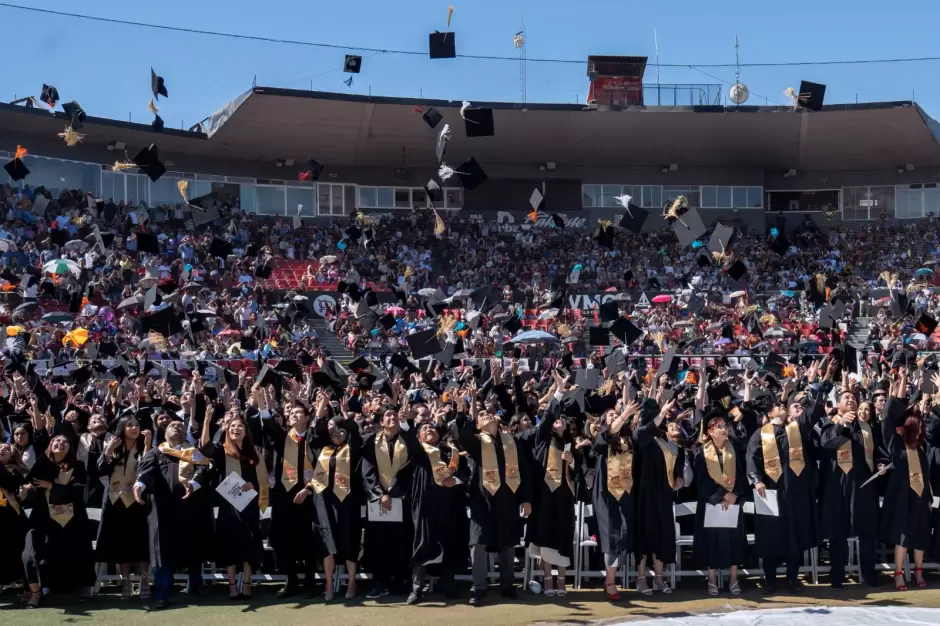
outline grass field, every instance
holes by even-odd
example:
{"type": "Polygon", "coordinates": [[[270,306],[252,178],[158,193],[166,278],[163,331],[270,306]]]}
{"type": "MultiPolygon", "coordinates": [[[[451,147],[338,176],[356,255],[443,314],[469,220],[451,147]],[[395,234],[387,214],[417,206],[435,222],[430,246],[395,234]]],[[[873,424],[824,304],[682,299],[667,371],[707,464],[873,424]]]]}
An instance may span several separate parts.
{"type": "Polygon", "coordinates": [[[928,580],[936,588],[899,593],[888,587],[877,591],[849,584],[843,592],[834,592],[828,586],[808,587],[800,597],[782,595],[764,599],[753,586],[746,587],[743,595],[735,599],[726,593],[717,598],[707,598],[704,587],[685,587],[668,596],[660,594],[644,598],[634,591],[623,594],[623,600],[615,606],[607,602],[599,590],[570,592],[564,602],[524,593],[516,601],[501,603],[497,590],[490,592],[490,604],[480,608],[469,607],[464,599],[445,603],[444,597],[432,593],[420,606],[410,607],[403,605],[404,597],[390,597],[378,602],[359,599],[347,606],[337,603],[325,605],[319,600],[276,600],[274,595],[278,587],[272,585],[256,587],[253,601],[227,602],[225,586],[214,589],[190,606],[185,595],[175,595],[170,608],[160,612],[148,612],[148,604],[138,599],[124,601],[106,592],[85,604],[66,597],[45,597],[42,609],[23,611],[10,591],[0,595],[0,624],[27,626],[55,624],[97,624],[102,626],[168,624],[197,624],[201,626],[234,626],[246,624],[338,624],[349,626],[370,624],[420,626],[479,626],[483,624],[515,625],[564,623],[582,625],[591,621],[622,620],[747,609],[824,605],[918,606],[940,608],[940,581],[928,580]]]}

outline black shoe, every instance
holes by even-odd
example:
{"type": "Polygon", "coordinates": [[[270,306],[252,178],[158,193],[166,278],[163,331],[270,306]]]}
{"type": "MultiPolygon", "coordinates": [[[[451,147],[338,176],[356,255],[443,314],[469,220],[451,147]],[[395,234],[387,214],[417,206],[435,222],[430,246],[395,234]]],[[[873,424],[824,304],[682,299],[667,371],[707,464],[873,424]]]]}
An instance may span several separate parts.
{"type": "Polygon", "coordinates": [[[512,586],[513,587],[501,588],[500,592],[503,597],[510,599],[517,599],[517,592],[516,587],[512,586]]]}
{"type": "Polygon", "coordinates": [[[789,592],[793,595],[801,595],[803,591],[803,584],[797,580],[792,581],[788,581],[787,585],[789,592]]]}
{"type": "Polygon", "coordinates": [[[771,583],[768,583],[763,586],[761,591],[761,595],[765,596],[769,596],[777,594],[777,588],[775,584],[771,583]]]}
{"type": "Polygon", "coordinates": [[[297,586],[293,585],[286,585],[277,592],[275,597],[279,599],[287,598],[292,597],[298,594],[299,590],[297,586]]]}
{"type": "Polygon", "coordinates": [[[483,605],[485,601],[485,596],[480,594],[475,594],[469,599],[469,605],[478,607],[483,605]]]}
{"type": "Polygon", "coordinates": [[[844,586],[843,582],[839,581],[840,582],[832,582],[831,585],[831,589],[835,591],[842,591],[844,590],[844,586]]]}
{"type": "Polygon", "coordinates": [[[385,585],[378,585],[366,595],[366,598],[372,600],[380,598],[389,595],[390,591],[385,585]]]}
{"type": "Polygon", "coordinates": [[[865,585],[869,587],[870,588],[877,589],[881,587],[880,581],[879,583],[876,579],[864,579],[863,581],[865,585]]]}
{"type": "Polygon", "coordinates": [[[196,597],[205,595],[205,592],[201,584],[198,586],[191,586],[185,591],[188,596],[196,597]]]}
{"type": "Polygon", "coordinates": [[[168,607],[168,601],[164,599],[159,599],[154,603],[153,610],[157,611],[165,609],[168,607]]]}
{"type": "Polygon", "coordinates": [[[421,598],[420,594],[416,591],[412,591],[409,595],[406,601],[406,605],[416,605],[420,602],[421,598]]]}

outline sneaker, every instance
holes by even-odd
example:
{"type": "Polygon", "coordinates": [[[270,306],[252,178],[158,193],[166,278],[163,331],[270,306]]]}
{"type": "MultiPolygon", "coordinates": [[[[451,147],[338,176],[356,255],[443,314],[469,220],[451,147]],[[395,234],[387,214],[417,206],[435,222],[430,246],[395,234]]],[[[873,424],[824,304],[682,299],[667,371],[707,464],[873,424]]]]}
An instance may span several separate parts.
{"type": "Polygon", "coordinates": [[[367,594],[366,598],[371,600],[380,598],[386,596],[388,596],[390,592],[388,588],[383,585],[378,585],[367,594]]]}
{"type": "Polygon", "coordinates": [[[417,605],[420,601],[420,596],[418,592],[412,591],[409,595],[406,601],[406,605],[417,605]]]}

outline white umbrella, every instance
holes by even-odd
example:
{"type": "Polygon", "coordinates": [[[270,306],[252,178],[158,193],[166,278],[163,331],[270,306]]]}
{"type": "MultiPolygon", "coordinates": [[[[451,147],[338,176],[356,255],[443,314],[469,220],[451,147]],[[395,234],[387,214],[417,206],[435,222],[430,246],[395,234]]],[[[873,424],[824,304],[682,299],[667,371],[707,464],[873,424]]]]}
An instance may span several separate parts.
{"type": "Polygon", "coordinates": [[[43,267],[43,272],[60,274],[64,271],[68,271],[71,272],[77,276],[81,276],[81,270],[77,263],[71,260],[61,258],[46,263],[43,267]]]}
{"type": "Polygon", "coordinates": [[[729,294],[729,298],[736,298],[741,297],[746,295],[746,291],[740,290],[736,291],[729,294]]]}
{"type": "Polygon", "coordinates": [[[337,257],[333,255],[325,255],[318,260],[321,265],[328,265],[337,262],[337,257]]]}
{"type": "Polygon", "coordinates": [[[82,240],[72,240],[64,244],[63,249],[68,250],[75,250],[80,251],[87,247],[88,243],[82,240]]]}
{"type": "Polygon", "coordinates": [[[430,297],[434,295],[437,291],[436,289],[432,288],[424,288],[420,290],[419,289],[418,294],[424,297],[430,297]]]}
{"type": "Polygon", "coordinates": [[[18,249],[16,245],[12,240],[8,239],[0,239],[0,251],[4,252],[15,251],[18,249]]]}

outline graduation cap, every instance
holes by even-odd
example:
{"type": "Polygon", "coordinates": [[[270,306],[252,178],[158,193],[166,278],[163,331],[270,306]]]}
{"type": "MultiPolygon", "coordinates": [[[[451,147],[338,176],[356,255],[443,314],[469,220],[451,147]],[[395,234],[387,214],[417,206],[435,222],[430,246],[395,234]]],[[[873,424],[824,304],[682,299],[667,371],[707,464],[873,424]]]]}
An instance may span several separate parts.
{"type": "Polygon", "coordinates": [[[609,337],[610,333],[607,328],[599,326],[589,327],[589,345],[594,346],[604,346],[608,345],[610,340],[609,337]]]}
{"type": "Polygon", "coordinates": [[[466,137],[478,137],[492,136],[495,134],[493,116],[493,109],[484,107],[465,107],[462,112],[465,123],[466,137]]]}
{"type": "Polygon", "coordinates": [[[677,350],[675,346],[669,348],[665,355],[664,355],[661,363],[656,373],[656,379],[657,379],[664,374],[668,374],[670,377],[674,376],[678,368],[678,362],[675,357],[677,350]]]}
{"type": "Polygon", "coordinates": [[[619,398],[617,394],[608,394],[602,396],[594,393],[585,396],[585,406],[584,411],[593,415],[601,415],[607,411],[615,408],[619,398]]]}
{"type": "Polygon", "coordinates": [[[628,208],[623,215],[619,223],[622,228],[638,234],[642,231],[643,226],[649,215],[649,212],[630,204],[628,208]]]}
{"type": "MultiPolygon", "coordinates": [[[[21,149],[18,145],[16,156],[4,165],[5,170],[13,181],[18,181],[26,178],[30,173],[30,171],[22,160],[21,153],[21,149]]],[[[22,150],[22,155],[25,156],[25,149],[22,150]]]]}
{"type": "Polygon", "coordinates": [[[768,353],[764,359],[763,369],[778,378],[783,377],[783,369],[787,362],[779,355],[775,353],[768,353]]]}
{"type": "Polygon", "coordinates": [[[551,217],[552,225],[556,228],[561,229],[565,229],[565,221],[560,215],[556,214],[552,214],[551,217]]]}
{"type": "Polygon", "coordinates": [[[604,357],[604,363],[607,370],[607,374],[608,378],[612,378],[618,373],[626,369],[626,357],[622,350],[617,349],[612,351],[604,357]]]}
{"type": "Polygon", "coordinates": [[[748,314],[743,319],[745,330],[752,335],[755,335],[762,338],[763,337],[758,318],[755,314],[748,314]]]}
{"type": "Polygon", "coordinates": [[[160,250],[159,244],[157,236],[150,233],[138,232],[136,237],[137,241],[137,247],[138,251],[154,254],[159,254],[160,250]]]}
{"type": "Polygon", "coordinates": [[[299,174],[299,180],[304,181],[317,181],[324,168],[325,167],[314,158],[309,158],[305,167],[299,174]]]}
{"type": "Polygon", "coordinates": [[[58,228],[50,230],[50,240],[52,244],[62,246],[68,241],[68,233],[63,229],[59,229],[58,228]]]}
{"type": "Polygon", "coordinates": [[[226,240],[215,237],[214,236],[209,248],[209,252],[212,256],[223,259],[227,258],[232,253],[232,244],[226,240]]]}
{"type": "Polygon", "coordinates": [[[430,329],[409,335],[407,339],[408,346],[411,348],[413,357],[419,359],[428,356],[432,356],[442,351],[443,349],[437,336],[437,328],[430,328],[430,329]]]}
{"type": "Polygon", "coordinates": [[[710,386],[707,390],[707,394],[710,402],[716,403],[726,409],[730,408],[730,405],[734,397],[730,386],[728,382],[723,381],[715,385],[710,386]]]}
{"type": "Polygon", "coordinates": [[[734,228],[718,223],[715,226],[707,246],[708,251],[714,253],[723,254],[728,247],[734,234],[734,228]]]}
{"type": "Polygon", "coordinates": [[[599,308],[600,319],[602,323],[612,322],[620,317],[620,313],[618,303],[615,301],[609,301],[602,304],[599,308]]]}
{"type": "Polygon", "coordinates": [[[269,279],[273,272],[273,268],[267,265],[260,265],[255,268],[254,275],[263,280],[269,279]]]}
{"type": "Polygon", "coordinates": [[[917,331],[925,335],[930,336],[938,326],[938,321],[925,313],[921,315],[915,323],[915,327],[917,331]]]}
{"type": "Polygon", "coordinates": [[[159,180],[167,171],[164,165],[159,159],[158,152],[156,144],[152,144],[140,150],[131,160],[143,173],[146,173],[153,183],[159,180]]]}
{"type": "Polygon", "coordinates": [[[783,236],[779,236],[772,240],[770,247],[771,250],[780,256],[784,256],[788,250],[790,246],[790,242],[783,236]]]}
{"type": "Polygon", "coordinates": [[[345,55],[343,70],[346,73],[351,73],[356,74],[360,73],[362,61],[362,57],[358,55],[349,55],[345,55]]]}
{"type": "Polygon", "coordinates": [[[76,314],[81,310],[82,292],[73,292],[70,297],[69,309],[69,313],[76,314]]]}
{"type": "Polygon", "coordinates": [[[503,323],[502,327],[512,335],[514,335],[522,328],[522,323],[520,319],[516,316],[512,315],[503,323]]]}
{"type": "Polygon", "coordinates": [[[371,369],[371,366],[368,360],[361,356],[349,363],[349,369],[354,372],[358,372],[371,369]]]}
{"type": "Polygon", "coordinates": [[[165,84],[164,78],[156,74],[151,67],[151,79],[152,91],[154,98],[158,100],[160,95],[168,98],[168,93],[165,84]]]}
{"type": "Polygon", "coordinates": [[[59,98],[59,94],[57,90],[54,86],[43,84],[41,92],[40,100],[52,108],[54,108],[59,98]]]}
{"type": "Polygon", "coordinates": [[[545,205],[545,200],[543,195],[540,190],[535,188],[530,196],[529,203],[533,211],[537,212],[544,211],[545,205]]]}
{"type": "Polygon", "coordinates": [[[184,331],[179,316],[169,307],[157,311],[143,315],[141,319],[142,329],[142,333],[146,334],[150,331],[154,331],[159,333],[165,337],[170,337],[171,335],[184,331]]]}
{"type": "Polygon", "coordinates": [[[438,202],[443,200],[443,192],[439,184],[433,178],[427,182],[424,188],[427,195],[427,198],[433,202],[438,202]]]}
{"type": "Polygon", "coordinates": [[[611,333],[625,344],[630,345],[642,336],[643,331],[629,320],[620,316],[609,328],[611,333]]]}
{"type": "Polygon", "coordinates": [[[596,369],[581,369],[576,371],[575,380],[576,385],[585,389],[595,389],[599,386],[601,370],[596,369]]]}
{"type": "Polygon", "coordinates": [[[725,270],[729,277],[730,277],[734,280],[741,280],[743,276],[747,273],[747,267],[740,261],[736,261],[725,270]]]}
{"type": "Polygon", "coordinates": [[[154,132],[162,132],[164,129],[164,122],[161,117],[157,114],[155,114],[155,118],[151,125],[154,132]]]}
{"type": "Polygon", "coordinates": [[[678,239],[681,246],[685,247],[691,245],[692,242],[704,235],[707,230],[697,208],[691,208],[672,223],[672,228],[678,239]]]}
{"type": "Polygon", "coordinates": [[[423,112],[422,116],[423,120],[427,123],[429,127],[434,128],[443,120],[443,117],[439,111],[433,107],[429,107],[423,112]]]}
{"type": "Polygon", "coordinates": [[[859,360],[858,357],[858,352],[856,347],[846,343],[843,347],[843,364],[849,373],[858,373],[859,360]]]}
{"type": "Polygon", "coordinates": [[[435,31],[429,34],[429,59],[435,59],[456,58],[456,52],[455,33],[435,31]]]}
{"type": "Polygon", "coordinates": [[[390,331],[396,324],[396,320],[394,316],[390,314],[386,314],[378,319],[378,323],[387,331],[390,331]]]}
{"type": "Polygon", "coordinates": [[[403,355],[399,353],[395,353],[390,358],[390,365],[403,371],[412,372],[418,371],[418,368],[408,359],[403,355]]]}
{"type": "Polygon", "coordinates": [[[826,85],[807,81],[801,81],[798,98],[798,105],[808,110],[815,111],[820,111],[823,107],[826,85]]]}
{"type": "Polygon", "coordinates": [[[483,184],[488,178],[486,174],[473,157],[461,164],[456,170],[457,175],[463,187],[468,190],[472,190],[483,184]]]}
{"type": "Polygon", "coordinates": [[[597,234],[594,238],[598,243],[600,245],[609,248],[613,248],[614,244],[615,232],[613,228],[609,226],[600,226],[598,230],[597,234]]]}
{"type": "Polygon", "coordinates": [[[73,130],[77,130],[81,129],[86,118],[86,115],[79,102],[73,101],[62,105],[63,110],[69,120],[69,125],[73,130]]]}
{"type": "Polygon", "coordinates": [[[275,371],[291,376],[298,377],[301,375],[300,369],[295,359],[281,359],[275,367],[275,371]]]}

